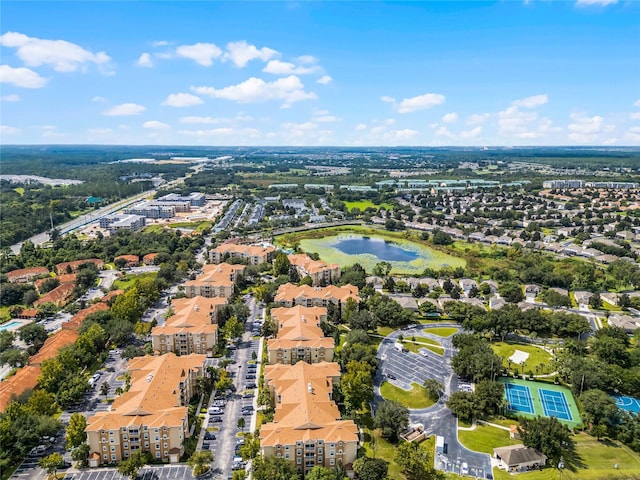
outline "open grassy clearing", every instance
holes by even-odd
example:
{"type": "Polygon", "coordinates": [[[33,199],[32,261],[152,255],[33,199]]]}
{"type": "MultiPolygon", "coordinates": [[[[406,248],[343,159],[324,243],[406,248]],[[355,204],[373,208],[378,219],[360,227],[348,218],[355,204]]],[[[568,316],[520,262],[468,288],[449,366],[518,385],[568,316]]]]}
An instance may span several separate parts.
{"type": "Polygon", "coordinates": [[[499,428],[478,424],[474,430],[458,430],[458,437],[461,443],[466,447],[474,451],[482,452],[492,454],[494,448],[522,443],[518,440],[510,439],[510,432],[499,428]]]}
{"type": "Polygon", "coordinates": [[[528,353],[530,355],[522,365],[511,363],[511,368],[517,368],[521,371],[531,371],[537,375],[536,367],[539,367],[539,373],[550,373],[554,370],[551,364],[552,358],[550,354],[540,348],[530,345],[518,344],[503,342],[497,342],[490,345],[495,353],[503,359],[503,366],[508,368],[508,360],[517,350],[528,353]]]}
{"type": "Polygon", "coordinates": [[[157,275],[157,272],[149,272],[133,275],[128,275],[123,278],[119,279],[114,282],[115,288],[122,289],[126,290],[134,285],[136,281],[148,278],[151,279],[155,279],[157,275]]]}
{"type": "Polygon", "coordinates": [[[412,388],[408,391],[398,387],[388,382],[383,382],[380,388],[381,394],[385,399],[395,401],[409,408],[413,409],[426,408],[431,406],[435,403],[429,397],[425,388],[416,383],[412,383],[412,388]]]}
{"type": "Polygon", "coordinates": [[[201,232],[212,227],[212,222],[208,221],[203,221],[199,222],[180,222],[168,224],[170,228],[180,229],[182,228],[196,231],[201,232]]]}
{"type": "Polygon", "coordinates": [[[377,329],[377,333],[382,336],[385,337],[387,336],[396,330],[396,329],[393,328],[388,326],[378,326],[377,329]]]}
{"type": "Polygon", "coordinates": [[[385,202],[379,205],[374,204],[371,200],[360,200],[358,201],[346,201],[344,202],[347,209],[350,210],[354,208],[359,208],[362,212],[368,208],[380,209],[378,208],[382,207],[388,210],[393,208],[392,205],[385,202]]]}
{"type": "MultiPolygon", "coordinates": [[[[429,328],[423,329],[423,332],[443,337],[448,337],[454,334],[458,331],[458,329],[450,327],[440,327],[436,328],[429,328]]],[[[432,322],[435,323],[437,322],[432,322]]]]}

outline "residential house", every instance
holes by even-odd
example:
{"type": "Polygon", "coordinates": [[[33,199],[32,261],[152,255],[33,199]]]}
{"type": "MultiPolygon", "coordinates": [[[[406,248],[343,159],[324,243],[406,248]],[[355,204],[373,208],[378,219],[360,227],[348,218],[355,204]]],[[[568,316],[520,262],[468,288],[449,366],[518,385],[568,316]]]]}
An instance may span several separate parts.
{"type": "Polygon", "coordinates": [[[235,283],[238,277],[245,269],[245,265],[232,265],[225,263],[221,263],[216,265],[205,265],[202,274],[195,279],[185,282],[184,286],[187,297],[203,296],[208,298],[219,297],[228,298],[233,295],[235,288],[235,283]]]}
{"type": "Polygon", "coordinates": [[[267,340],[268,364],[280,363],[285,364],[294,364],[300,361],[304,361],[308,363],[329,362],[333,361],[334,353],[334,341],[332,337],[325,337],[319,324],[327,319],[327,309],[323,307],[310,307],[297,306],[289,308],[284,307],[271,309],[271,317],[278,330],[276,338],[267,340]]]}
{"type": "Polygon", "coordinates": [[[332,397],[334,384],[338,383],[340,376],[339,364],[323,362],[314,364],[299,362],[294,365],[279,364],[266,366],[264,372],[265,384],[270,393],[275,410],[273,422],[263,424],[259,430],[261,454],[266,457],[275,456],[283,458],[293,464],[299,474],[304,476],[317,465],[329,468],[343,467],[348,472],[352,470],[352,464],[356,457],[359,442],[357,425],[351,420],[341,420],[341,415],[332,397]]]}
{"type": "Polygon", "coordinates": [[[144,265],[149,266],[156,265],[156,258],[159,254],[154,252],[155,253],[150,253],[145,255],[142,257],[142,261],[144,265]]]}
{"type": "Polygon", "coordinates": [[[292,254],[287,256],[293,268],[295,267],[300,278],[303,278],[307,276],[311,277],[314,286],[323,286],[328,285],[339,280],[341,272],[339,264],[328,264],[321,260],[314,260],[306,254],[292,254]]]}
{"type": "Polygon", "coordinates": [[[182,356],[194,353],[212,356],[214,348],[218,341],[218,333],[217,316],[220,308],[228,303],[225,298],[207,298],[200,296],[175,299],[171,302],[171,308],[175,314],[167,318],[163,326],[154,327],[151,332],[153,350],[158,354],[164,354],[170,352],[174,352],[182,356]]]}
{"type": "Polygon", "coordinates": [[[35,282],[35,287],[40,294],[40,289],[45,282],[50,279],[54,278],[58,280],[59,284],[62,284],[71,282],[75,282],[76,278],[76,274],[62,274],[55,277],[48,276],[45,278],[40,279],[35,282]]]}
{"type": "Polygon", "coordinates": [[[150,452],[154,460],[177,463],[185,451],[184,442],[190,435],[188,420],[188,403],[196,391],[197,378],[203,375],[205,356],[194,354],[179,357],[171,353],[165,355],[137,357],[130,359],[128,369],[131,376],[131,388],[115,399],[109,411],[102,411],[89,418],[86,430],[90,453],[89,464],[92,468],[102,464],[118,462],[129,457],[140,450],[150,452]]]}

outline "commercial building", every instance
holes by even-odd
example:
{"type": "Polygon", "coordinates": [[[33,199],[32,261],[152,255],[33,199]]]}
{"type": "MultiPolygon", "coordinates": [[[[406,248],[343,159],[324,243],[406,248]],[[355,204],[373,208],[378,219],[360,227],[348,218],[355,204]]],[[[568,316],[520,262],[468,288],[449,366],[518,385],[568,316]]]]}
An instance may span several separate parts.
{"type": "Polygon", "coordinates": [[[341,272],[339,264],[328,264],[321,260],[314,260],[306,254],[292,254],[288,256],[291,265],[295,267],[300,278],[307,276],[311,278],[314,286],[323,286],[328,285],[339,280],[341,272]]]}
{"type": "Polygon", "coordinates": [[[110,234],[114,234],[119,230],[140,231],[146,224],[145,216],[133,214],[113,214],[100,218],[99,222],[99,226],[109,231],[110,234]]]}
{"type": "Polygon", "coordinates": [[[274,299],[275,303],[280,303],[284,306],[291,307],[298,305],[309,307],[317,306],[326,307],[331,303],[343,309],[349,299],[359,303],[361,298],[358,296],[359,288],[349,284],[341,287],[330,285],[326,287],[313,287],[306,285],[299,286],[289,283],[280,286],[274,299]]]}
{"type": "Polygon", "coordinates": [[[177,210],[177,205],[172,202],[168,202],[164,204],[152,201],[146,201],[133,206],[125,210],[125,213],[139,215],[144,217],[153,219],[162,218],[170,218],[174,217],[177,210]]]}
{"type": "Polygon", "coordinates": [[[330,337],[325,337],[319,323],[327,319],[327,309],[323,307],[308,307],[297,306],[290,308],[272,308],[271,317],[278,329],[276,338],[267,340],[268,364],[294,364],[300,361],[304,361],[308,363],[331,362],[334,356],[334,340],[330,337]]]}
{"type": "Polygon", "coordinates": [[[340,369],[338,364],[325,362],[313,364],[299,362],[294,365],[279,364],[266,366],[264,372],[265,384],[270,393],[275,412],[273,421],[262,425],[259,432],[261,453],[265,457],[275,456],[284,458],[292,463],[300,474],[304,475],[317,465],[329,468],[341,466],[350,471],[357,454],[358,442],[358,428],[352,420],[342,420],[337,406],[332,398],[334,384],[339,383],[340,369]]]}
{"type": "Polygon", "coordinates": [[[218,336],[217,316],[220,308],[227,303],[225,298],[208,298],[197,296],[192,298],[184,298],[176,299],[171,302],[171,309],[175,313],[168,318],[163,326],[154,327],[151,332],[153,350],[157,354],[162,354],[173,352],[182,356],[194,353],[212,356],[214,348],[217,344],[218,336]]]}
{"type": "Polygon", "coordinates": [[[213,263],[219,264],[229,258],[247,260],[250,265],[257,265],[272,261],[273,255],[275,251],[275,247],[271,246],[249,245],[241,245],[230,243],[226,243],[218,246],[210,252],[210,258],[213,263]]]}
{"type": "Polygon", "coordinates": [[[235,283],[239,274],[245,270],[245,265],[232,265],[224,263],[216,265],[205,265],[202,274],[198,276],[195,280],[185,282],[184,286],[187,297],[203,296],[208,298],[219,297],[228,298],[233,295],[235,288],[235,283]]]}
{"type": "Polygon", "coordinates": [[[195,354],[179,357],[171,353],[165,355],[137,357],[130,360],[128,370],[131,375],[131,388],[113,401],[110,411],[103,411],[90,418],[86,430],[88,443],[90,448],[89,465],[94,468],[101,464],[118,462],[141,450],[150,452],[153,459],[177,463],[184,452],[184,440],[189,437],[188,412],[188,402],[195,393],[197,378],[202,376],[205,356],[195,354]]]}
{"type": "Polygon", "coordinates": [[[168,194],[158,198],[158,201],[163,203],[170,202],[177,202],[181,203],[188,202],[192,206],[199,207],[204,205],[206,201],[206,197],[204,193],[193,192],[186,196],[175,193],[168,194]]]}

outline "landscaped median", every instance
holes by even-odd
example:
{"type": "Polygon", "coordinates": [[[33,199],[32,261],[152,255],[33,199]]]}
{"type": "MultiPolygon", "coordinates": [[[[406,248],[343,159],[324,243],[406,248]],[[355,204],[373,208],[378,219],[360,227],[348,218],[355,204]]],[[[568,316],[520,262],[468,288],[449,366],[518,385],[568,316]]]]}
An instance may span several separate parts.
{"type": "Polygon", "coordinates": [[[416,383],[412,383],[412,387],[409,391],[396,386],[389,382],[383,382],[380,388],[380,394],[387,400],[394,401],[410,409],[419,409],[431,407],[435,402],[429,397],[427,390],[422,386],[416,383]]]}
{"type": "Polygon", "coordinates": [[[434,340],[424,337],[413,337],[413,336],[408,339],[404,339],[402,342],[402,345],[409,350],[415,353],[419,353],[422,348],[427,349],[439,355],[444,355],[444,347],[434,340]]]}

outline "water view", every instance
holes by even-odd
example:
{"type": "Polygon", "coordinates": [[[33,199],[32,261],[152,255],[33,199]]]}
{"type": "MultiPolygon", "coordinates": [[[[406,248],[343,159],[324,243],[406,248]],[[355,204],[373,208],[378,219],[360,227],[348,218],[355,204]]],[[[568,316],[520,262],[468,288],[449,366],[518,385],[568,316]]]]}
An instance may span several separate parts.
{"type": "Polygon", "coordinates": [[[350,255],[365,254],[369,254],[373,255],[382,261],[395,261],[408,262],[420,258],[417,252],[405,249],[398,245],[380,238],[359,237],[340,239],[335,243],[332,246],[342,252],[350,255]]]}

